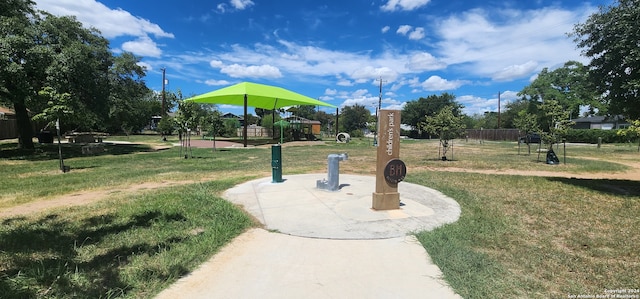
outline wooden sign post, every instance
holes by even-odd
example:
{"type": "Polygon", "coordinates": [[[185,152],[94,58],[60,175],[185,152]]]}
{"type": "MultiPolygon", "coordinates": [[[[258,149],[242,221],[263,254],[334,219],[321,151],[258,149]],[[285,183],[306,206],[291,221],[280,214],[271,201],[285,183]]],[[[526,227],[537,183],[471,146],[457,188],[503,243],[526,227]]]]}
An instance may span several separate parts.
{"type": "Polygon", "coordinates": [[[376,171],[376,187],[373,195],[372,208],[376,210],[388,210],[400,208],[400,196],[397,190],[398,183],[404,179],[406,175],[406,165],[399,158],[399,150],[400,126],[401,122],[399,110],[384,110],[379,110],[379,126],[376,171]]]}

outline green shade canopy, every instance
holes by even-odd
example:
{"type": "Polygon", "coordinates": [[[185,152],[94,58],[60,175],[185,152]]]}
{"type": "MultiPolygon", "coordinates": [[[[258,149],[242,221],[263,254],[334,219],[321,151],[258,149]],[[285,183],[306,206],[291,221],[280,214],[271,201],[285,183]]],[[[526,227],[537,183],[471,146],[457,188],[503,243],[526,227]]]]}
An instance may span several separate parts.
{"type": "Polygon", "coordinates": [[[289,106],[303,105],[335,107],[335,106],[294,92],[283,88],[267,85],[248,82],[244,82],[196,96],[185,100],[186,101],[192,101],[197,103],[220,104],[243,106],[245,105],[244,99],[246,95],[246,105],[253,107],[271,110],[289,106]]]}
{"type": "MultiPolygon", "coordinates": [[[[215,104],[223,104],[240,106],[244,106],[244,120],[248,119],[247,106],[271,110],[289,106],[298,106],[302,105],[336,107],[336,106],[305,96],[283,88],[267,85],[248,82],[244,82],[186,99],[185,101],[191,101],[196,103],[215,104]]],[[[247,127],[245,123],[243,132],[244,138],[244,146],[247,147],[247,127]]]]}

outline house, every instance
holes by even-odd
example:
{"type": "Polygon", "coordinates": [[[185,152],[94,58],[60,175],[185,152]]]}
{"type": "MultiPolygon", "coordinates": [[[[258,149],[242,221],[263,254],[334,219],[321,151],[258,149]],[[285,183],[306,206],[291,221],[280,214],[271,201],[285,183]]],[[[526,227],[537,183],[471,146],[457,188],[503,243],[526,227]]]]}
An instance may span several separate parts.
{"type": "Polygon", "coordinates": [[[631,125],[625,121],[623,117],[619,115],[615,116],[592,116],[579,118],[571,120],[575,123],[573,126],[574,129],[600,129],[604,130],[619,129],[623,129],[628,127],[631,125]]]}
{"type": "Polygon", "coordinates": [[[240,126],[244,126],[244,117],[236,115],[232,113],[226,113],[222,115],[222,119],[237,119],[239,122],[240,126]]]}

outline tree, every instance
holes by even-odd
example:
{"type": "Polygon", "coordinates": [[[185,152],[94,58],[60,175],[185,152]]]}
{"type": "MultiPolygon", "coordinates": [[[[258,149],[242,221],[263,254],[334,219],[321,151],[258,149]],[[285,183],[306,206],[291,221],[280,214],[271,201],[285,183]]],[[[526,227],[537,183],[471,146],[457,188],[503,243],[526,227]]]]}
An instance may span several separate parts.
{"type": "MultiPolygon", "coordinates": [[[[59,92],[71,94],[71,99],[78,102],[74,105],[78,108],[73,112],[82,114],[82,122],[72,123],[74,129],[87,130],[105,130],[108,122],[110,85],[109,70],[113,62],[113,55],[109,49],[109,42],[94,28],[87,29],[83,28],[82,24],[73,17],[57,17],[43,12],[44,19],[38,24],[39,38],[36,42],[46,45],[53,53],[50,64],[45,67],[46,79],[43,86],[51,86],[59,92]]],[[[39,104],[45,102],[34,98],[37,101],[30,103],[30,109],[40,111],[39,104]]]]}
{"type": "Polygon", "coordinates": [[[218,110],[214,110],[209,113],[205,116],[204,123],[204,127],[213,138],[217,136],[223,136],[225,133],[224,121],[222,117],[222,113],[218,110]]]}
{"type": "Polygon", "coordinates": [[[598,108],[603,114],[607,108],[599,104],[597,94],[588,77],[588,69],[580,63],[575,61],[568,61],[560,68],[550,71],[546,67],[540,72],[535,80],[517,94],[522,97],[536,103],[542,102],[548,99],[558,101],[559,104],[567,109],[572,116],[579,116],[580,106],[587,105],[593,108],[598,108]]]}
{"type": "Polygon", "coordinates": [[[411,101],[407,102],[402,111],[402,123],[410,126],[420,134],[421,124],[424,120],[425,116],[434,116],[445,107],[451,107],[453,115],[457,116],[461,114],[462,105],[457,103],[453,94],[444,93],[438,96],[436,95],[431,95],[426,98],[422,98],[422,97],[415,101],[411,101]]]}
{"type": "Polygon", "coordinates": [[[316,112],[316,107],[314,106],[306,105],[302,105],[300,106],[296,106],[296,110],[295,114],[296,116],[312,120],[315,120],[316,112]]]}
{"type": "Polygon", "coordinates": [[[114,64],[111,66],[109,74],[110,78],[109,117],[107,130],[111,132],[122,131],[126,133],[133,131],[138,131],[145,127],[153,115],[159,115],[161,111],[153,111],[157,107],[161,108],[161,102],[154,98],[151,91],[146,85],[143,79],[146,74],[144,68],[138,65],[140,58],[130,53],[126,52],[114,58],[114,64]],[[152,105],[156,101],[159,105],[152,105]]]}
{"type": "Polygon", "coordinates": [[[442,154],[442,159],[446,161],[446,153],[449,148],[450,140],[464,136],[466,127],[464,117],[461,115],[454,115],[455,106],[444,106],[435,116],[425,116],[425,120],[421,124],[421,128],[427,132],[438,136],[443,149],[442,154]]]}
{"type": "Polygon", "coordinates": [[[33,116],[34,121],[42,122],[46,124],[46,126],[51,126],[59,120],[64,123],[65,121],[74,122],[79,121],[74,117],[81,117],[83,116],[74,112],[74,106],[73,108],[74,101],[72,101],[69,93],[58,94],[52,87],[46,87],[38,93],[40,96],[48,98],[47,107],[45,108],[39,113],[33,116]]]}
{"type": "Polygon", "coordinates": [[[638,40],[640,40],[640,31],[638,27],[640,20],[640,0],[616,0],[614,5],[600,7],[599,11],[590,16],[585,22],[575,26],[572,34],[578,47],[583,49],[582,54],[591,59],[589,76],[597,92],[602,95],[602,99],[609,107],[609,112],[613,114],[620,114],[631,119],[640,119],[640,51],[638,51],[638,40]]]}
{"type": "Polygon", "coordinates": [[[28,112],[39,114],[49,107],[50,97],[39,92],[50,86],[58,95],[69,94],[68,101],[74,101],[74,114],[83,115],[83,121],[89,121],[89,124],[72,124],[77,126],[94,127],[108,114],[108,69],[111,64],[111,53],[108,48],[108,41],[100,36],[95,29],[86,29],[72,17],[56,17],[43,12],[36,12],[33,7],[34,3],[29,0],[12,0],[3,2],[0,7],[0,101],[13,105],[18,125],[20,147],[26,149],[35,149],[32,140],[33,132],[28,112]]]}
{"type": "Polygon", "coordinates": [[[520,110],[518,114],[514,120],[514,124],[517,129],[519,129],[521,134],[525,134],[525,139],[528,149],[528,155],[530,152],[531,134],[539,132],[539,125],[537,121],[537,117],[533,114],[529,113],[524,110],[520,110]]]}
{"type": "Polygon", "coordinates": [[[340,118],[340,124],[345,132],[358,136],[362,129],[366,128],[366,126],[369,121],[371,114],[366,108],[367,107],[356,104],[353,106],[345,106],[342,110],[340,118]]]}
{"type": "Polygon", "coordinates": [[[237,136],[237,129],[241,127],[241,125],[238,119],[234,118],[230,118],[228,119],[224,119],[223,125],[224,127],[224,131],[222,135],[222,136],[229,137],[237,136]]]}
{"type": "Polygon", "coordinates": [[[334,124],[335,120],[335,116],[336,115],[327,113],[324,111],[317,111],[314,119],[321,122],[322,130],[328,132],[330,127],[334,124]]]}
{"type": "Polygon", "coordinates": [[[35,3],[29,0],[14,0],[0,2],[0,101],[13,105],[19,130],[19,147],[26,149],[34,149],[32,138],[33,133],[27,110],[27,100],[30,96],[34,96],[41,88],[41,82],[45,76],[43,71],[37,66],[41,63],[48,65],[48,48],[35,44],[32,36],[36,36],[36,31],[33,26],[33,22],[39,20],[33,7],[35,3]]]}
{"type": "Polygon", "coordinates": [[[163,116],[159,122],[157,127],[157,131],[163,136],[168,135],[172,135],[175,130],[177,126],[177,123],[173,117],[167,115],[163,116]]]}
{"type": "Polygon", "coordinates": [[[631,125],[628,128],[617,131],[617,135],[627,137],[631,140],[633,138],[637,139],[638,141],[638,152],[640,152],[640,120],[634,120],[630,121],[631,125]]]}
{"type": "Polygon", "coordinates": [[[546,144],[548,144],[550,150],[552,149],[553,145],[558,142],[566,135],[568,130],[574,123],[569,118],[569,112],[556,101],[554,100],[546,100],[541,106],[542,111],[546,114],[548,131],[543,134],[542,137],[546,144]]]}
{"type": "MultiPolygon", "coordinates": [[[[177,114],[175,118],[177,123],[180,134],[183,134],[189,131],[194,131],[200,126],[205,124],[207,113],[201,104],[190,101],[188,102],[181,101],[178,106],[178,110],[177,114]]],[[[178,92],[180,99],[182,98],[181,92],[178,92]]]]}

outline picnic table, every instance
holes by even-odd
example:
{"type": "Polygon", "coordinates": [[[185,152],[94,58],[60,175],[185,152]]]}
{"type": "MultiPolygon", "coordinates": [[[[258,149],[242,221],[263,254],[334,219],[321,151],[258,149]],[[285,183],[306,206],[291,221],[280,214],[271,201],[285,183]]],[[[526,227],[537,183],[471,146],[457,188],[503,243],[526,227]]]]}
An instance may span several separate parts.
{"type": "Polygon", "coordinates": [[[65,140],[66,138],[69,143],[102,143],[103,139],[107,138],[108,134],[104,133],[92,132],[73,132],[65,135],[65,140]]]}

